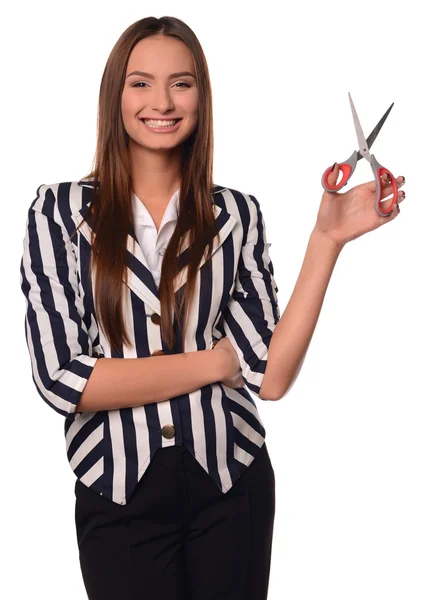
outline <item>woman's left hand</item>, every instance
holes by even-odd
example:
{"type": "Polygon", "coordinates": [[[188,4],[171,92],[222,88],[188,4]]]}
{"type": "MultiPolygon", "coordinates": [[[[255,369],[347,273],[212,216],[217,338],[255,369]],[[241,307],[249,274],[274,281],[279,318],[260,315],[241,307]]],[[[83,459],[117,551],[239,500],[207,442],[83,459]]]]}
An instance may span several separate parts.
{"type": "MultiPolygon", "coordinates": [[[[336,192],[332,193],[327,191],[323,193],[315,228],[325,234],[341,249],[348,242],[393,220],[399,213],[398,204],[404,200],[405,195],[403,191],[399,191],[397,201],[389,217],[379,216],[375,209],[376,189],[375,180],[354,187],[343,193],[336,192]]],[[[381,200],[385,199],[393,193],[393,188],[385,174],[381,178],[382,189],[381,200]]],[[[329,176],[327,181],[331,185],[336,184],[338,178],[339,170],[336,166],[329,176]]],[[[395,180],[399,189],[404,183],[404,177],[400,176],[395,180]]],[[[389,202],[385,201],[381,204],[386,211],[391,203],[391,197],[389,202]]]]}

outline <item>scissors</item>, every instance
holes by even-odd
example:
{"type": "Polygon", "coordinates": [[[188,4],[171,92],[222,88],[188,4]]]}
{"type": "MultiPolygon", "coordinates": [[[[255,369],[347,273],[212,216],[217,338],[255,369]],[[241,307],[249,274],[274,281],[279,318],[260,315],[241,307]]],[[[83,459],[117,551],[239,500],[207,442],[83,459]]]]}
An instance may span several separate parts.
{"type": "Polygon", "coordinates": [[[367,140],[365,138],[350,93],[348,93],[350,101],[355,128],[359,146],[359,151],[355,150],[351,156],[345,161],[338,164],[339,169],[343,174],[342,180],[334,186],[328,185],[328,177],[334,167],[328,167],[322,175],[322,185],[325,190],[331,192],[337,192],[347,184],[355,169],[359,160],[363,157],[370,163],[375,178],[376,186],[376,191],[375,210],[381,216],[389,216],[393,208],[397,201],[398,191],[396,180],[390,171],[379,163],[373,154],[370,154],[369,149],[376,138],[394,104],[391,105],[372,131],[367,140]],[[392,203],[387,211],[383,210],[380,203],[382,187],[380,177],[386,173],[389,175],[393,189],[393,194],[392,203]]]}

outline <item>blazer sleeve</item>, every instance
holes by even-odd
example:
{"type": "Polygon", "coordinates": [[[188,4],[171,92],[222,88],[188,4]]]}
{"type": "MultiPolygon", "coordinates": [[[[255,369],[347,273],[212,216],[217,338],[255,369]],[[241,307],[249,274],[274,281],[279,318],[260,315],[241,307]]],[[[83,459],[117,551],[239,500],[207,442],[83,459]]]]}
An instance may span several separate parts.
{"type": "Polygon", "coordinates": [[[23,245],[23,254],[21,262],[21,287],[26,299],[25,332],[31,363],[32,377],[38,392],[48,405],[61,415],[68,417],[73,413],[89,377],[98,358],[89,355],[90,342],[87,328],[83,320],[84,310],[78,287],[76,256],[66,229],[60,215],[60,211],[53,190],[47,185],[41,185],[37,191],[37,196],[29,208],[23,245]]]}
{"type": "Polygon", "coordinates": [[[253,196],[249,196],[249,224],[239,258],[235,284],[232,294],[223,312],[223,324],[224,332],[235,349],[239,357],[243,379],[248,388],[258,396],[266,369],[269,345],[274,329],[280,318],[280,310],[278,304],[278,288],[274,278],[274,271],[273,264],[269,255],[269,248],[271,244],[267,243],[265,224],[258,200],[253,196]]]}

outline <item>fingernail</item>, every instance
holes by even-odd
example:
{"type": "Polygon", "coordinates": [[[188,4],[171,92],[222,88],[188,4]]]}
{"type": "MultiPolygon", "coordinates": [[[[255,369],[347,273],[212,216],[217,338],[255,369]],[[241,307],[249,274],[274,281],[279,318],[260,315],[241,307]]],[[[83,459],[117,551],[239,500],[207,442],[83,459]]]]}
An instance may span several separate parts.
{"type": "Polygon", "coordinates": [[[401,211],[399,204],[396,204],[398,214],[399,212],[400,214],[400,209],[401,211]]]}
{"type": "Polygon", "coordinates": [[[402,194],[403,198],[406,198],[406,194],[404,190],[402,190],[402,194]]]}
{"type": "Polygon", "coordinates": [[[403,183],[405,183],[405,177],[403,176],[402,175],[403,183]]]}
{"type": "Polygon", "coordinates": [[[331,170],[333,171],[334,169],[337,164],[335,161],[334,165],[333,165],[331,170]]]}

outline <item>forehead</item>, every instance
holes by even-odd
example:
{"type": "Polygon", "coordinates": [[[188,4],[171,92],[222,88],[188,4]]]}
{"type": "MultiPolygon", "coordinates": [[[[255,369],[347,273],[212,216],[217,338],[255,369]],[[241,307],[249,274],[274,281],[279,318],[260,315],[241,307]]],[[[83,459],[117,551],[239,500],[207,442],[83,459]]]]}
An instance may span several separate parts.
{"type": "Polygon", "coordinates": [[[156,76],[168,75],[168,73],[193,68],[193,59],[190,51],[184,42],[171,37],[160,35],[155,35],[139,41],[132,50],[128,61],[127,70],[127,74],[136,69],[150,72],[156,76]]]}

